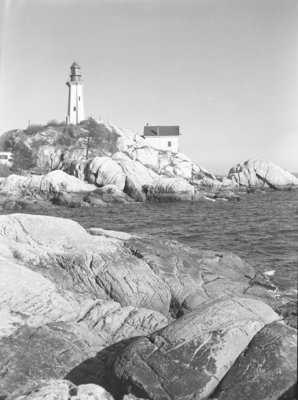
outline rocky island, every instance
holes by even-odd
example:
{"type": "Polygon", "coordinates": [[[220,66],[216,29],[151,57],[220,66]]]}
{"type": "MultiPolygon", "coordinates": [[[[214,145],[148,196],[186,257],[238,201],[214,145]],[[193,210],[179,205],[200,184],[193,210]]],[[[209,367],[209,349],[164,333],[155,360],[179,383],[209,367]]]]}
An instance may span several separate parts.
{"type": "Polygon", "coordinates": [[[13,168],[15,173],[7,177],[0,178],[0,201],[5,209],[23,209],[33,204],[35,208],[43,205],[42,201],[50,201],[55,204],[66,205],[72,207],[104,205],[106,203],[118,203],[152,201],[173,201],[188,200],[193,201],[209,199],[239,200],[239,193],[252,192],[256,190],[290,190],[298,187],[298,178],[267,160],[252,159],[231,168],[227,176],[220,179],[192,161],[185,154],[157,149],[149,145],[145,138],[126,130],[90,118],[77,125],[64,125],[53,122],[45,126],[32,126],[24,130],[15,130],[4,133],[0,138],[0,149],[13,152],[15,159],[13,168]]]}

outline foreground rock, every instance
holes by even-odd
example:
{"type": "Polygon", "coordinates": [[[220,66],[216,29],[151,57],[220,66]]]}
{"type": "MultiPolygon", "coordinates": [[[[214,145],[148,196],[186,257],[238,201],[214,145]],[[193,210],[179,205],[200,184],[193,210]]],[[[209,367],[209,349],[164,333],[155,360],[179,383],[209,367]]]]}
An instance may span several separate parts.
{"type": "Polygon", "coordinates": [[[192,310],[209,299],[218,297],[218,295],[231,294],[258,298],[270,304],[276,302],[273,296],[266,288],[268,282],[249,265],[236,255],[229,253],[198,250],[175,242],[165,242],[149,237],[131,237],[124,242],[128,248],[141,259],[151,266],[152,269],[159,272],[170,288],[172,300],[172,305],[171,312],[180,314],[192,310]]]}
{"type": "Polygon", "coordinates": [[[168,287],[161,278],[156,275],[144,261],[136,257],[117,240],[89,235],[81,226],[73,221],[51,217],[14,214],[0,217],[0,239],[2,243],[3,253],[26,263],[26,267],[32,268],[65,290],[71,290],[81,295],[88,295],[94,298],[118,300],[122,305],[146,306],[166,314],[169,310],[170,294],[168,287]],[[63,276],[64,282],[60,282],[63,276]]]}
{"type": "Polygon", "coordinates": [[[13,397],[17,400],[43,400],[50,399],[71,400],[69,399],[78,400],[113,400],[111,394],[101,387],[97,385],[91,384],[81,385],[77,386],[70,382],[66,380],[51,380],[49,381],[40,381],[30,386],[28,385],[13,394],[13,397]]]}
{"type": "Polygon", "coordinates": [[[267,324],[280,319],[267,305],[254,300],[239,298],[218,298],[218,299],[207,302],[196,310],[148,337],[136,339],[121,352],[114,363],[114,373],[124,385],[124,390],[129,388],[134,394],[141,393],[153,400],[162,399],[204,399],[210,396],[231,366],[256,334],[267,324]]]}
{"type": "Polygon", "coordinates": [[[231,169],[230,170],[227,178],[237,183],[242,186],[256,188],[270,188],[280,190],[287,190],[298,186],[298,179],[292,174],[282,169],[278,166],[267,160],[255,159],[251,159],[243,163],[238,164],[231,169]]]}
{"type": "MultiPolygon", "coordinates": [[[[137,237],[125,233],[92,228],[88,232],[74,221],[46,216],[13,214],[0,217],[0,398],[13,394],[39,396],[30,390],[41,380],[66,378],[76,385],[91,384],[100,385],[117,399],[122,399],[131,388],[133,393],[126,397],[131,400],[136,396],[146,398],[187,399],[194,394],[199,398],[210,394],[242,353],[265,327],[282,318],[267,305],[274,305],[275,299],[266,287],[268,281],[255,273],[254,269],[232,254],[195,250],[174,242],[165,242],[149,237],[137,237]],[[26,388],[30,391],[18,392],[26,388]]],[[[274,340],[276,359],[281,361],[287,344],[294,354],[293,339],[296,333],[280,324],[284,340],[274,340]]],[[[290,370],[281,362],[281,377],[285,372],[289,377],[286,384],[275,382],[282,396],[291,382],[290,370]]],[[[264,330],[267,342],[273,343],[271,330],[264,330]]],[[[260,376],[259,385],[266,376],[265,369],[264,377],[260,376]]]]}
{"type": "Polygon", "coordinates": [[[295,385],[297,377],[297,335],[295,330],[279,322],[275,322],[263,328],[253,339],[250,343],[244,354],[239,357],[221,382],[217,390],[215,395],[218,400],[237,400],[240,398],[260,400],[277,400],[295,385]]]}
{"type": "Polygon", "coordinates": [[[61,378],[83,361],[96,355],[99,350],[120,340],[147,333],[167,324],[167,318],[153,309],[157,308],[168,314],[170,302],[170,291],[160,277],[154,274],[146,263],[136,257],[116,239],[90,235],[74,221],[56,218],[14,214],[0,217],[0,271],[1,275],[0,340],[0,373],[2,377],[0,384],[1,394],[7,394],[29,381],[38,379],[61,378]]]}

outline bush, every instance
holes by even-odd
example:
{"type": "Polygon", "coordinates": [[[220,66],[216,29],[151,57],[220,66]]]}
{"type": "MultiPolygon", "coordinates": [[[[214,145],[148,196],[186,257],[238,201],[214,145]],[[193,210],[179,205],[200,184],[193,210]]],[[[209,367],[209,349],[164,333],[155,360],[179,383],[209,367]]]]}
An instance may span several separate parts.
{"type": "Polygon", "coordinates": [[[26,130],[23,132],[28,135],[29,135],[29,136],[41,131],[44,129],[44,126],[39,124],[34,124],[29,126],[28,126],[26,130]]]}
{"type": "Polygon", "coordinates": [[[60,136],[59,136],[55,142],[55,145],[68,146],[74,145],[75,141],[72,137],[67,134],[64,133],[60,136]]]}
{"type": "Polygon", "coordinates": [[[53,119],[49,121],[48,122],[46,125],[46,127],[52,126],[54,127],[65,126],[66,124],[66,122],[65,121],[59,122],[55,119],[53,119]]]}
{"type": "Polygon", "coordinates": [[[35,149],[37,149],[42,146],[48,144],[48,142],[45,138],[42,138],[35,140],[31,143],[31,147],[35,149]]]}
{"type": "Polygon", "coordinates": [[[76,127],[73,125],[69,125],[67,126],[66,126],[63,132],[64,135],[67,135],[72,138],[76,138],[76,127]]]}
{"type": "Polygon", "coordinates": [[[0,150],[5,151],[13,151],[15,143],[14,138],[12,137],[8,137],[8,138],[4,140],[2,144],[2,149],[0,150]]]}
{"type": "Polygon", "coordinates": [[[23,143],[21,142],[17,142],[14,147],[14,162],[13,169],[16,170],[27,170],[35,166],[32,153],[30,149],[23,143]]]}

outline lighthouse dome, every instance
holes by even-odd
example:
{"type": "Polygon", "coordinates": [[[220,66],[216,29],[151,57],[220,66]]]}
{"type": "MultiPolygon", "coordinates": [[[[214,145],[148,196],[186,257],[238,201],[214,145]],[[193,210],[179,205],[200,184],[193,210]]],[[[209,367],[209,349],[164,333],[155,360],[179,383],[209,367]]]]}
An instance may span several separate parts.
{"type": "Polygon", "coordinates": [[[71,66],[71,68],[79,68],[80,70],[80,66],[79,65],[75,60],[71,66]]]}

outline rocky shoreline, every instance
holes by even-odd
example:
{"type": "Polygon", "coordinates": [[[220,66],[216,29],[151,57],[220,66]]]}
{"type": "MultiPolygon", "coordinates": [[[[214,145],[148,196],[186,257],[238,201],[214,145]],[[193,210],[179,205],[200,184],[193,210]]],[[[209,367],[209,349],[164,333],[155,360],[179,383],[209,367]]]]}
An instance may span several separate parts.
{"type": "Polygon", "coordinates": [[[269,280],[237,256],[229,253],[197,250],[173,241],[162,241],[150,236],[138,236],[95,228],[86,230],[73,220],[37,215],[12,214],[0,216],[0,296],[1,300],[0,321],[0,399],[7,399],[125,399],[230,399],[294,399],[297,368],[297,332],[289,308],[275,296],[275,288],[269,280]]]}
{"type": "Polygon", "coordinates": [[[157,202],[180,201],[228,200],[239,201],[241,194],[267,190],[296,190],[298,186],[298,178],[268,160],[252,159],[232,167],[226,176],[220,179],[181,153],[159,150],[149,145],[143,137],[115,126],[90,119],[77,126],[58,126],[32,127],[25,130],[16,130],[4,133],[0,138],[0,149],[11,151],[15,158],[12,175],[0,178],[0,202],[4,209],[20,210],[32,207],[45,207],[45,202],[72,207],[103,206],[108,203],[120,203],[153,201],[157,202]]]}

